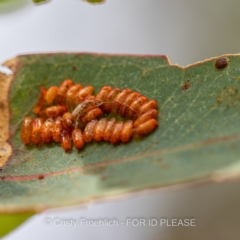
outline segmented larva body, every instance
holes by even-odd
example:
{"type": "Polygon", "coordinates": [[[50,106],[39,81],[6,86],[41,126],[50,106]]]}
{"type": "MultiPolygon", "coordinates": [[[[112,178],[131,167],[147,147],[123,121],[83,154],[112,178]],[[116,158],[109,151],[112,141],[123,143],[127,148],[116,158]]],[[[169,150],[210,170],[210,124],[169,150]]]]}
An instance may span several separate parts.
{"type": "Polygon", "coordinates": [[[115,98],[121,91],[119,88],[113,88],[109,93],[107,97],[106,98],[105,102],[103,102],[103,104],[101,106],[102,111],[105,113],[110,113],[112,110],[112,103],[115,98]]]}
{"type": "Polygon", "coordinates": [[[67,108],[63,105],[58,105],[56,106],[52,106],[45,109],[45,113],[48,118],[55,118],[59,116],[62,116],[64,112],[65,113],[67,110],[67,108]]]}
{"type": "Polygon", "coordinates": [[[154,130],[158,127],[158,121],[157,123],[156,119],[152,118],[136,127],[136,128],[133,129],[133,134],[139,136],[147,135],[148,134],[154,130]]]}
{"type": "Polygon", "coordinates": [[[93,139],[98,142],[102,141],[103,140],[103,136],[105,125],[107,121],[107,118],[103,118],[99,120],[95,126],[93,134],[93,139]]]}
{"type": "Polygon", "coordinates": [[[121,142],[119,141],[125,142],[129,142],[131,138],[132,134],[133,126],[133,122],[132,120],[128,120],[125,122],[121,121],[117,121],[116,118],[111,118],[109,121],[107,118],[103,118],[99,120],[93,120],[86,125],[85,129],[83,134],[85,142],[91,142],[93,138],[97,142],[103,141],[103,140],[108,142],[109,141],[113,144],[117,144],[121,142]]]}
{"type": "Polygon", "coordinates": [[[53,125],[53,132],[52,130],[53,138],[54,142],[60,143],[61,141],[61,134],[63,130],[63,128],[62,117],[57,117],[54,122],[53,125]]]}
{"type": "Polygon", "coordinates": [[[153,108],[149,109],[146,113],[144,113],[137,118],[134,122],[134,127],[138,127],[138,126],[152,118],[155,118],[156,119],[158,115],[158,113],[156,109],[151,109],[153,108]]]}
{"type": "Polygon", "coordinates": [[[21,138],[22,142],[26,145],[30,144],[31,142],[32,129],[32,125],[33,119],[30,117],[25,117],[22,123],[21,138]]]}
{"type": "Polygon", "coordinates": [[[133,92],[128,87],[122,90],[108,86],[103,86],[95,96],[93,95],[94,91],[93,87],[89,85],[84,87],[80,84],[74,84],[71,79],[67,79],[62,82],[60,86],[52,86],[46,89],[43,86],[40,91],[40,96],[37,104],[33,110],[39,117],[34,120],[30,117],[24,118],[22,125],[21,139],[25,145],[32,143],[38,146],[41,142],[46,143],[53,141],[61,144],[62,148],[68,153],[72,147],[72,140],[76,149],[80,149],[84,147],[84,143],[94,140],[97,142],[103,141],[110,142],[115,145],[121,142],[127,143],[131,140],[132,136],[142,136],[148,134],[158,127],[157,116],[158,118],[158,104],[156,100],[151,100],[137,92],[133,92]],[[107,119],[106,117],[97,120],[103,113],[108,114],[119,115],[129,119],[125,121],[119,120],[116,118],[107,119]]]}
{"type": "Polygon", "coordinates": [[[45,94],[46,94],[46,89],[43,87],[41,87],[40,91],[40,95],[37,103],[33,110],[33,111],[35,114],[39,114],[43,106],[45,94]]]}
{"type": "Polygon", "coordinates": [[[83,137],[84,141],[88,143],[92,141],[93,139],[94,130],[95,126],[98,121],[99,120],[93,119],[95,120],[91,120],[90,123],[89,121],[85,128],[83,133],[83,137]]]}
{"type": "Polygon", "coordinates": [[[72,146],[71,140],[71,136],[69,132],[66,130],[64,128],[61,134],[61,145],[63,149],[67,152],[71,150],[72,146]]]}
{"type": "Polygon", "coordinates": [[[76,105],[84,101],[86,97],[91,96],[93,94],[94,90],[95,89],[91,86],[86,86],[80,90],[77,94],[75,99],[75,103],[76,105]]]}
{"type": "Polygon", "coordinates": [[[82,132],[80,129],[74,129],[72,132],[72,137],[73,143],[76,149],[80,149],[84,147],[84,140],[82,132]]]}
{"type": "Polygon", "coordinates": [[[33,144],[38,145],[40,144],[42,140],[41,141],[41,136],[43,123],[43,119],[41,118],[36,118],[32,123],[32,131],[31,140],[33,144]]]}
{"type": "Polygon", "coordinates": [[[64,105],[66,97],[66,94],[69,88],[73,85],[73,81],[71,79],[67,79],[65,80],[61,83],[61,84],[58,89],[58,92],[56,98],[56,103],[59,105],[64,105]]]}
{"type": "Polygon", "coordinates": [[[51,86],[51,87],[47,89],[45,94],[44,99],[43,106],[46,106],[44,107],[52,105],[55,100],[57,96],[58,91],[58,87],[56,86],[51,86]]]}
{"type": "Polygon", "coordinates": [[[73,115],[69,112],[67,112],[63,114],[62,118],[62,122],[64,129],[69,130],[67,131],[72,131],[74,127],[74,119],[73,115]]]}
{"type": "Polygon", "coordinates": [[[41,138],[42,142],[46,143],[50,143],[52,141],[53,137],[52,130],[53,132],[53,126],[54,122],[52,118],[48,118],[43,124],[42,126],[41,133],[41,138]]]}
{"type": "Polygon", "coordinates": [[[68,90],[66,94],[66,98],[65,102],[67,107],[69,111],[72,111],[75,107],[76,97],[78,93],[82,88],[82,85],[80,84],[75,84],[71,86],[68,90]]]}

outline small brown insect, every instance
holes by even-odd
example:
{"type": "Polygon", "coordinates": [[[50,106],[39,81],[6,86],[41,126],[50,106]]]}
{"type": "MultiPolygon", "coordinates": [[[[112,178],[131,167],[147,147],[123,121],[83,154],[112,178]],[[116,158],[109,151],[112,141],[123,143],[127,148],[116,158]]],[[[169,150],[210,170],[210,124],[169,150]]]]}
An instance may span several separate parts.
{"type": "Polygon", "coordinates": [[[56,86],[50,86],[52,87],[48,88],[45,94],[44,99],[44,104],[42,105],[47,106],[48,106],[52,105],[54,101],[56,98],[58,91],[58,87],[56,86]]]}
{"type": "Polygon", "coordinates": [[[123,121],[118,121],[114,124],[110,138],[110,142],[115,145],[120,143],[121,137],[121,132],[123,125],[123,121]]]}
{"type": "Polygon", "coordinates": [[[96,108],[92,109],[86,112],[85,116],[81,119],[84,124],[85,124],[91,121],[92,120],[97,118],[102,115],[103,112],[102,111],[100,108],[96,108]]]}
{"type": "Polygon", "coordinates": [[[153,119],[151,119],[141,124],[136,128],[133,129],[134,135],[145,135],[151,132],[158,127],[158,121],[157,123],[156,119],[151,118],[153,119]]]}
{"type": "Polygon", "coordinates": [[[89,122],[87,124],[84,130],[83,134],[83,138],[85,142],[91,142],[93,139],[94,130],[95,126],[98,121],[95,119],[93,120],[92,120],[89,122]]]}
{"type": "Polygon", "coordinates": [[[45,112],[48,118],[55,118],[62,115],[63,113],[67,111],[67,108],[63,105],[58,105],[56,106],[52,106],[45,109],[45,112]]]}
{"type": "Polygon", "coordinates": [[[120,135],[121,141],[125,143],[129,142],[132,136],[133,126],[133,122],[132,120],[128,120],[123,124],[120,135]]]}
{"type": "Polygon", "coordinates": [[[62,133],[61,134],[61,145],[63,149],[67,152],[71,150],[72,146],[70,134],[67,130],[63,129],[62,133]]]}
{"type": "Polygon", "coordinates": [[[75,104],[78,104],[84,101],[86,97],[93,94],[94,90],[95,89],[91,86],[86,86],[83,88],[77,93],[75,101],[75,104]]]}
{"type": "Polygon", "coordinates": [[[158,108],[158,104],[156,100],[152,100],[148,101],[145,103],[138,109],[137,114],[139,116],[145,113],[150,109],[152,109],[150,108],[156,109],[158,108]]]}
{"type": "Polygon", "coordinates": [[[84,141],[82,131],[79,129],[74,129],[72,132],[72,137],[74,145],[77,148],[75,149],[79,149],[83,148],[84,144],[84,141]]]}
{"type": "Polygon", "coordinates": [[[106,102],[101,105],[101,108],[104,113],[110,113],[112,111],[112,107],[113,101],[115,98],[121,91],[119,88],[113,88],[109,93],[107,97],[106,98],[106,102]]]}
{"type": "Polygon", "coordinates": [[[183,90],[187,90],[190,86],[190,82],[191,84],[190,80],[188,80],[183,84],[182,89],[183,90]]]}
{"type": "Polygon", "coordinates": [[[62,122],[64,129],[69,130],[67,131],[72,131],[74,127],[74,119],[73,115],[69,112],[65,112],[62,117],[62,122]]]}
{"type": "Polygon", "coordinates": [[[152,118],[157,118],[158,114],[158,111],[155,109],[150,109],[145,113],[144,113],[135,120],[133,126],[136,128],[137,127],[148,120],[152,118]]]}
{"type": "Polygon", "coordinates": [[[58,92],[56,98],[56,103],[59,105],[63,105],[65,102],[66,94],[69,88],[73,85],[73,81],[71,79],[67,79],[65,80],[61,83],[61,84],[58,89],[58,92]]]}
{"type": "Polygon", "coordinates": [[[131,90],[128,88],[127,88],[123,90],[114,98],[112,105],[112,112],[113,114],[117,114],[120,107],[123,102],[129,94],[130,92],[131,94],[131,90]]]}
{"type": "Polygon", "coordinates": [[[104,130],[107,120],[107,118],[101,118],[96,124],[94,129],[93,138],[95,141],[99,142],[103,140],[103,134],[104,130]]]}
{"type": "Polygon", "coordinates": [[[61,141],[61,134],[63,130],[62,117],[57,117],[54,122],[53,125],[53,130],[52,132],[53,136],[53,140],[58,143],[62,142],[61,141]]]}
{"type": "Polygon", "coordinates": [[[121,105],[119,110],[119,114],[122,116],[126,116],[126,113],[130,106],[134,100],[135,99],[141,95],[137,92],[133,92],[129,94],[126,98],[121,105]]]}
{"type": "Polygon", "coordinates": [[[116,118],[111,118],[105,125],[104,131],[103,133],[103,137],[104,141],[105,141],[109,142],[110,140],[110,138],[112,133],[113,127],[116,121],[117,121],[116,118]]]}
{"type": "Polygon", "coordinates": [[[35,114],[39,114],[41,110],[43,105],[44,99],[46,93],[46,89],[43,87],[41,87],[40,92],[40,96],[36,105],[33,110],[33,111],[35,114]]]}
{"type": "Polygon", "coordinates": [[[143,96],[139,96],[141,97],[135,98],[135,99],[132,103],[127,110],[126,115],[126,117],[132,119],[136,118],[137,113],[139,109],[144,103],[148,101],[147,97],[143,96]]]}
{"type": "Polygon", "coordinates": [[[41,134],[42,130],[43,120],[42,118],[36,118],[32,123],[32,131],[31,140],[33,144],[38,145],[41,143],[41,134]]]}
{"type": "Polygon", "coordinates": [[[30,117],[25,117],[22,123],[21,138],[22,142],[26,145],[31,143],[32,126],[33,119],[30,117]]]}
{"type": "Polygon", "coordinates": [[[216,69],[219,70],[226,68],[230,62],[230,60],[226,57],[221,57],[216,60],[215,65],[216,69]]]}
{"type": "Polygon", "coordinates": [[[67,107],[69,111],[72,111],[75,106],[75,101],[77,93],[82,89],[82,85],[80,84],[75,84],[71,86],[68,90],[66,94],[66,98],[65,102],[67,107]]]}
{"type": "Polygon", "coordinates": [[[53,134],[52,136],[53,124],[54,122],[52,118],[48,118],[43,124],[41,131],[41,140],[45,143],[50,143],[52,140],[53,134]]]}

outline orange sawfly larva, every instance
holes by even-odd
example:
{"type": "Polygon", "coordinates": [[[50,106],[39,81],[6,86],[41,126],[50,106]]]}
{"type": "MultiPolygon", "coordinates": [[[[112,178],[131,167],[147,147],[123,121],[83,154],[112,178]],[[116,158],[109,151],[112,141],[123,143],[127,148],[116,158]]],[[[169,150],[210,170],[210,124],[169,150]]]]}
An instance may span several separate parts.
{"type": "Polygon", "coordinates": [[[142,136],[150,133],[158,127],[157,116],[158,118],[158,104],[156,100],[150,100],[146,97],[141,95],[139,92],[135,92],[128,88],[122,90],[108,86],[103,86],[95,96],[93,86],[89,85],[84,87],[78,83],[74,84],[71,79],[66,79],[58,86],[52,86],[46,89],[43,86],[40,90],[40,96],[37,104],[33,111],[39,116],[35,120],[30,117],[25,117],[22,124],[21,139],[25,145],[32,143],[38,146],[41,142],[46,143],[53,141],[61,144],[63,149],[68,152],[72,149],[72,140],[74,145],[78,150],[83,147],[85,142],[90,142],[94,140],[97,142],[103,141],[110,142],[115,145],[121,142],[128,143],[133,136],[142,136]],[[117,120],[117,115],[126,118],[126,120],[117,120]],[[106,118],[106,114],[110,114],[114,116],[110,119],[106,118]],[[104,114],[104,118],[99,118],[104,114]]]}

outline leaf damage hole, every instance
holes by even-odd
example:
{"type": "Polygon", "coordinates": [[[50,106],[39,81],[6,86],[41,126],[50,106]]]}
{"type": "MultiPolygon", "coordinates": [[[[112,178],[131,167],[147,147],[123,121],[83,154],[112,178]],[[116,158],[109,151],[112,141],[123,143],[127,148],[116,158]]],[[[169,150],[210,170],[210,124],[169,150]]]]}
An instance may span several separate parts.
{"type": "Polygon", "coordinates": [[[221,57],[217,59],[215,63],[215,67],[217,70],[221,70],[225,68],[229,65],[230,61],[227,57],[221,57]]]}
{"type": "Polygon", "coordinates": [[[13,72],[9,67],[3,66],[0,65],[0,72],[4,74],[9,75],[13,74],[13,72]]]}

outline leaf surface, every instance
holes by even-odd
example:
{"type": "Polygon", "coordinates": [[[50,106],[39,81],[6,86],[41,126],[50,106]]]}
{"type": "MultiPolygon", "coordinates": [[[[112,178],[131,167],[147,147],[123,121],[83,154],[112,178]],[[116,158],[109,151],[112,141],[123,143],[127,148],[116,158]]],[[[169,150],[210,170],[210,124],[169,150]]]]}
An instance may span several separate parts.
{"type": "MultiPolygon", "coordinates": [[[[216,181],[240,176],[240,98],[238,91],[240,84],[240,59],[238,55],[229,55],[230,65],[218,71],[215,66],[216,58],[184,68],[171,64],[166,56],[115,56],[71,53],[73,54],[38,54],[19,56],[3,64],[10,67],[15,74],[11,77],[2,77],[1,83],[12,83],[9,98],[11,115],[10,126],[10,142],[13,148],[13,152],[7,164],[0,173],[0,211],[40,211],[47,208],[66,206],[85,202],[98,198],[102,198],[145,189],[156,188],[207,179],[216,181]],[[156,99],[159,104],[159,128],[147,136],[140,139],[133,139],[130,143],[114,146],[106,142],[86,144],[83,150],[79,151],[73,149],[71,153],[66,154],[59,144],[52,143],[47,145],[35,146],[24,146],[20,139],[21,122],[24,117],[32,114],[32,110],[37,101],[42,86],[47,87],[60,84],[65,78],[71,78],[75,82],[85,85],[93,85],[96,93],[103,85],[122,88],[127,87],[144,95],[151,99],[156,99]]],[[[10,151],[2,147],[1,160],[10,151]]],[[[6,111],[7,104],[5,104],[1,111],[6,111]]]]}

